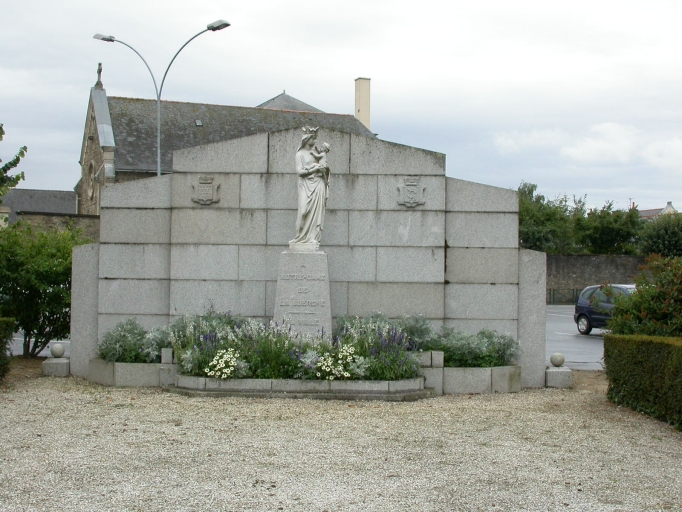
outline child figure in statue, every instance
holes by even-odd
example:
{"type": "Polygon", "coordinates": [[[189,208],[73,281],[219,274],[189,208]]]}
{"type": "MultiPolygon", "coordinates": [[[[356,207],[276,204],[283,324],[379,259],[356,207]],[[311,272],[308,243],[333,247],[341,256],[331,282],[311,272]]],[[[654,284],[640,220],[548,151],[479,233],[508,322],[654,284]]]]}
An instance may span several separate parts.
{"type": "Polygon", "coordinates": [[[298,177],[298,208],[296,226],[297,236],[288,243],[293,244],[310,244],[312,250],[318,249],[323,229],[326,206],[328,194],[330,167],[327,161],[327,154],[331,149],[328,143],[324,143],[321,151],[315,146],[318,128],[303,127],[304,134],[296,154],[296,166],[298,177]]]}

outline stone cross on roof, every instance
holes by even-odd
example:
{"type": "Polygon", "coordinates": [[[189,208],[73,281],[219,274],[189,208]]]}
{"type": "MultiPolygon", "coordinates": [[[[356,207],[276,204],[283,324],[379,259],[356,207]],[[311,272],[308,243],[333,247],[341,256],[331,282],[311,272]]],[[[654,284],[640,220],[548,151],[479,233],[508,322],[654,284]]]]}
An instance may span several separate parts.
{"type": "Polygon", "coordinates": [[[101,90],[103,89],[103,84],[101,80],[102,68],[102,63],[98,63],[97,74],[98,78],[96,83],[94,87],[101,90]]]}

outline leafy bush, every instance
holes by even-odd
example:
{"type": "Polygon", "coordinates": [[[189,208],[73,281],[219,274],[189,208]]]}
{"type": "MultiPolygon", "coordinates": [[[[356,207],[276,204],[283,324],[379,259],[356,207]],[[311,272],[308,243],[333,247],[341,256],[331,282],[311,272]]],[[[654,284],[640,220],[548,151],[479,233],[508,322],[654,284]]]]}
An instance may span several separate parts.
{"type": "Polygon", "coordinates": [[[161,348],[170,347],[169,337],[166,332],[168,328],[156,328],[147,334],[133,317],[118,325],[104,335],[102,343],[98,346],[98,354],[101,359],[111,362],[140,363],[159,363],[161,358],[161,348]]]}
{"type": "Polygon", "coordinates": [[[652,254],[659,254],[665,257],[682,257],[682,214],[667,214],[660,216],[656,219],[645,224],[640,239],[640,249],[645,255],[652,254]]]}
{"type": "Polygon", "coordinates": [[[670,423],[682,430],[682,338],[606,334],[604,338],[604,359],[609,385],[607,395],[609,399],[615,403],[624,405],[670,423]]]}
{"type": "Polygon", "coordinates": [[[9,371],[10,363],[10,348],[9,346],[11,342],[15,324],[14,319],[6,318],[0,318],[0,383],[2,381],[9,371]]]}
{"type": "Polygon", "coordinates": [[[642,272],[636,278],[637,291],[632,294],[616,298],[611,319],[608,323],[608,329],[615,334],[640,334],[654,336],[682,336],[682,258],[665,258],[654,254],[647,259],[647,263],[642,272]]]}
{"type": "Polygon", "coordinates": [[[482,330],[476,334],[470,334],[462,332],[457,332],[450,328],[444,327],[439,335],[423,345],[425,350],[439,350],[444,352],[444,366],[449,367],[486,367],[505,366],[513,363],[517,360],[520,353],[520,344],[509,335],[502,334],[489,330],[482,330]]]}

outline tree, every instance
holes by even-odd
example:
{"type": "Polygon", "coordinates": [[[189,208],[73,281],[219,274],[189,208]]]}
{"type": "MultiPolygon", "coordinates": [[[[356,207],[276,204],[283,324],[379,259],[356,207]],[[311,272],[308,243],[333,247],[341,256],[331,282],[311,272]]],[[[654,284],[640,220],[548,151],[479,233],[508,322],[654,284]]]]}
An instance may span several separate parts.
{"type": "MultiPolygon", "coordinates": [[[[16,186],[20,180],[24,180],[24,174],[23,172],[13,175],[8,174],[10,170],[16,167],[27,152],[26,146],[22,146],[14,158],[0,167],[0,198],[7,193],[9,189],[16,186]]],[[[0,141],[2,141],[5,133],[3,126],[0,122],[0,141]]]]}
{"type": "Polygon", "coordinates": [[[665,257],[682,257],[682,214],[675,213],[658,216],[658,218],[650,222],[645,223],[640,239],[640,249],[645,254],[660,254],[665,257]]]}
{"type": "Polygon", "coordinates": [[[34,357],[43,350],[51,340],[62,339],[69,335],[70,321],[72,247],[87,242],[78,231],[64,230],[37,231],[29,226],[18,223],[0,231],[0,316],[15,318],[16,326],[24,333],[23,353],[24,357],[34,357]]]}
{"type": "Polygon", "coordinates": [[[584,201],[574,199],[572,207],[566,196],[552,200],[548,200],[542,195],[536,193],[538,185],[522,182],[518,189],[519,199],[519,242],[521,247],[553,254],[572,254],[579,251],[574,233],[575,217],[584,215],[584,201]]]}
{"type": "Polygon", "coordinates": [[[613,210],[613,202],[607,202],[601,209],[590,209],[585,217],[577,219],[576,229],[578,240],[588,253],[604,255],[611,254],[632,254],[636,252],[637,237],[641,229],[641,223],[638,210],[634,208],[629,210],[613,210]]]}
{"type": "Polygon", "coordinates": [[[608,323],[608,328],[615,334],[638,334],[656,336],[682,336],[682,258],[665,258],[659,255],[652,255],[647,259],[647,263],[643,270],[636,278],[636,292],[616,298],[611,318],[608,323]]]}

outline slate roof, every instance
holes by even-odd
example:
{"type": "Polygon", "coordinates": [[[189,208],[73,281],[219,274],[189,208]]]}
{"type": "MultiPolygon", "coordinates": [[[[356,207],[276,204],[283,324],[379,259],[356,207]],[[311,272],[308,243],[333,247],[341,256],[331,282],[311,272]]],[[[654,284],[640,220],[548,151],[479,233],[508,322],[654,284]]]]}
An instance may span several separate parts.
{"type": "Polygon", "coordinates": [[[295,98],[283,92],[283,93],[257,106],[257,108],[265,108],[281,110],[286,110],[323,113],[324,112],[295,98]]]}
{"type": "MultiPolygon", "coordinates": [[[[162,171],[170,173],[172,166],[172,151],[261,133],[278,131],[310,125],[370,137],[376,137],[352,115],[327,114],[319,111],[309,112],[263,108],[241,107],[166,101],[162,101],[161,116],[162,171]],[[201,120],[201,126],[197,126],[196,120],[201,120]]],[[[117,171],[156,171],[156,100],[115,97],[109,97],[108,102],[115,142],[115,165],[117,171]]]]}
{"type": "Polygon", "coordinates": [[[17,219],[17,212],[25,212],[69,214],[77,214],[77,193],[72,191],[21,189],[14,189],[8,190],[8,193],[2,197],[2,206],[10,207],[11,211],[9,218],[9,225],[13,224],[17,219]]]}

